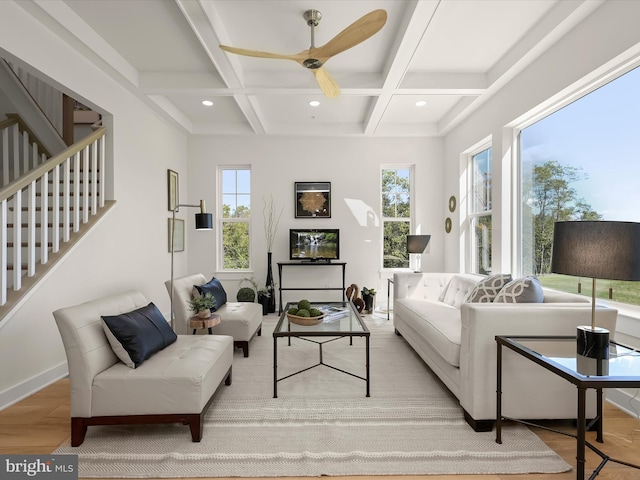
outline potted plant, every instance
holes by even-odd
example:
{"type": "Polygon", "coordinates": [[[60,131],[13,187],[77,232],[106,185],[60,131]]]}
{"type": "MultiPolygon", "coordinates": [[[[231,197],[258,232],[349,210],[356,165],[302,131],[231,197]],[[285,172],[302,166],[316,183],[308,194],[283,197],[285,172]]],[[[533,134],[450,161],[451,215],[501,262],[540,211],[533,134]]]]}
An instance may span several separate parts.
{"type": "Polygon", "coordinates": [[[203,295],[195,297],[189,301],[189,306],[190,310],[197,313],[199,318],[209,318],[211,315],[211,309],[215,308],[216,304],[214,296],[208,292],[203,295]]]}
{"type": "Polygon", "coordinates": [[[259,302],[262,306],[263,315],[267,315],[269,312],[269,304],[272,293],[267,287],[260,287],[257,291],[258,304],[259,302]]]}
{"type": "Polygon", "coordinates": [[[240,280],[239,285],[240,286],[245,282],[251,284],[253,288],[249,287],[242,287],[238,290],[236,298],[238,302],[254,302],[256,297],[256,292],[258,289],[257,283],[253,277],[249,278],[246,277],[240,280]]]}
{"type": "Polygon", "coordinates": [[[374,302],[376,293],[375,289],[371,288],[363,287],[362,293],[362,297],[364,301],[365,305],[364,309],[365,313],[372,313],[374,308],[374,302]]]}

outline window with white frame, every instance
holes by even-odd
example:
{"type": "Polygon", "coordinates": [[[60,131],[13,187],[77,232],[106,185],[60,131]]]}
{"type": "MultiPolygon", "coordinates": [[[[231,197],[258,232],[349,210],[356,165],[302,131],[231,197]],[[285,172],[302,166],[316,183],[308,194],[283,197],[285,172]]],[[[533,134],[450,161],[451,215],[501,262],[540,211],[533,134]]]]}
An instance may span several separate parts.
{"type": "Polygon", "coordinates": [[[469,260],[467,270],[472,273],[489,274],[492,269],[492,161],[492,148],[487,148],[479,152],[471,155],[469,165],[469,210],[468,214],[469,226],[469,260]]]}
{"type": "MultiPolygon", "coordinates": [[[[519,157],[520,188],[519,228],[520,274],[536,275],[545,287],[591,296],[592,283],[584,279],[551,273],[551,259],[555,221],[605,220],[640,222],[640,190],[637,186],[640,175],[640,163],[637,159],[640,148],[640,137],[637,133],[640,128],[640,66],[601,85],[594,85],[591,92],[576,98],[569,98],[553,112],[523,127],[519,134],[519,157]]],[[[640,306],[640,282],[605,280],[596,283],[596,297],[640,306]]]]}
{"type": "Polygon", "coordinates": [[[392,168],[383,168],[381,172],[381,193],[383,240],[383,268],[409,268],[409,259],[406,244],[406,236],[412,233],[413,198],[412,183],[413,167],[396,167],[392,168]]]}
{"type": "Polygon", "coordinates": [[[219,263],[219,270],[247,270],[251,268],[250,255],[251,239],[250,235],[251,209],[251,168],[247,166],[235,167],[219,167],[219,179],[218,224],[219,240],[221,245],[219,263]]]}

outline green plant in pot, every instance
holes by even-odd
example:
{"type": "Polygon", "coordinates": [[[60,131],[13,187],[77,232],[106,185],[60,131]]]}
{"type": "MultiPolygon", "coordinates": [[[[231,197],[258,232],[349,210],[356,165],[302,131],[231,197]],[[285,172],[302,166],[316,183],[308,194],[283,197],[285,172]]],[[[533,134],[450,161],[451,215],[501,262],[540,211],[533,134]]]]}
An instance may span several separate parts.
{"type": "Polygon", "coordinates": [[[200,318],[209,318],[211,315],[211,309],[216,307],[216,303],[215,299],[212,294],[208,292],[201,296],[195,297],[189,301],[189,306],[190,310],[197,313],[200,318]]]}
{"type": "Polygon", "coordinates": [[[258,289],[258,285],[253,277],[249,278],[246,277],[240,280],[239,285],[240,286],[245,282],[251,284],[253,288],[249,287],[241,287],[238,291],[236,297],[238,302],[254,302],[256,297],[256,292],[258,289]]]}
{"type": "Polygon", "coordinates": [[[362,294],[362,298],[364,301],[365,305],[364,309],[366,313],[372,313],[374,306],[374,302],[376,293],[375,289],[371,288],[363,287],[362,294]]]}

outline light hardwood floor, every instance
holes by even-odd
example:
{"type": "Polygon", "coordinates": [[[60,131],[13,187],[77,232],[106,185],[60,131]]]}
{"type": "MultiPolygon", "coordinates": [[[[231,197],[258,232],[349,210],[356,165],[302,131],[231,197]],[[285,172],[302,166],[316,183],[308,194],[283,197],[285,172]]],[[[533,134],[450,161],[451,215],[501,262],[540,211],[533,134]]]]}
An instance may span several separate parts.
{"type": "MultiPolygon", "coordinates": [[[[63,379],[16,404],[0,412],[0,454],[45,454],[53,451],[69,437],[70,422],[69,387],[69,379],[63,379]]],[[[608,456],[636,464],[640,463],[640,420],[630,416],[611,405],[606,403],[605,413],[604,444],[595,444],[595,436],[591,431],[587,438],[608,456]]],[[[554,480],[564,480],[575,479],[575,470],[567,473],[552,475],[518,475],[424,476],[429,480],[536,480],[550,478],[554,480]]],[[[575,465],[575,439],[539,429],[533,429],[539,436],[571,465],[575,465]]],[[[640,470],[634,469],[609,462],[597,478],[601,480],[640,480],[640,470]]],[[[589,472],[599,463],[599,457],[588,450],[587,465],[589,472]]],[[[553,424],[555,428],[571,431],[571,426],[553,424]]],[[[393,480],[400,477],[386,476],[379,480],[393,480]]],[[[358,480],[360,477],[346,477],[350,480],[358,480]]],[[[361,477],[365,480],[372,480],[371,477],[361,477]]]]}

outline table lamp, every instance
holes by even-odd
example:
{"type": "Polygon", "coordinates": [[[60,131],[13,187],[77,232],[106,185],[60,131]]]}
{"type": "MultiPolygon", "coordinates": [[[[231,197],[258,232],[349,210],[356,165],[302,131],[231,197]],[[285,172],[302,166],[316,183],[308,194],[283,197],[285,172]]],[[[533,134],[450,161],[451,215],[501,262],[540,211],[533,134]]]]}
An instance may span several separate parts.
{"type": "Polygon", "coordinates": [[[421,273],[421,255],[426,248],[430,240],[430,235],[407,235],[407,252],[409,253],[410,261],[410,269],[412,264],[411,260],[413,255],[415,260],[413,269],[415,273],[421,273]]]}
{"type": "Polygon", "coordinates": [[[596,326],[595,301],[596,279],[635,281],[640,280],[640,223],[612,221],[565,221],[555,223],[551,269],[553,273],[592,278],[591,325],[577,327],[577,353],[586,357],[601,359],[608,358],[609,348],[609,331],[596,326]]]}

